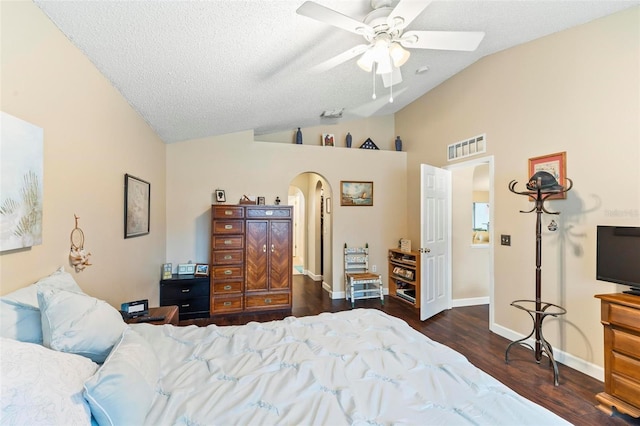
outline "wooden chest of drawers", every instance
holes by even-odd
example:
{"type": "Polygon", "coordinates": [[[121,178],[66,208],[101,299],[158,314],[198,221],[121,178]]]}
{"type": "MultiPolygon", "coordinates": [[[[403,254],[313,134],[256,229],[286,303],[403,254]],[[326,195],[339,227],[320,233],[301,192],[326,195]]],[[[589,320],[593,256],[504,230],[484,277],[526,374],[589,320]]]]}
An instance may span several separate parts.
{"type": "Polygon", "coordinates": [[[248,311],[291,310],[292,254],[292,206],[266,206],[212,205],[211,265],[210,271],[211,281],[211,297],[210,310],[212,315],[237,313],[248,311]]]}
{"type": "Polygon", "coordinates": [[[245,246],[244,225],[244,208],[239,206],[215,205],[212,209],[212,236],[210,277],[211,275],[211,294],[210,309],[212,315],[242,312],[244,308],[244,250],[245,246]]]}
{"type": "Polygon", "coordinates": [[[605,391],[595,396],[599,403],[598,408],[611,415],[613,406],[620,412],[636,417],[640,417],[640,297],[626,294],[596,295],[601,301],[601,321],[604,327],[605,365],[605,391]]]}

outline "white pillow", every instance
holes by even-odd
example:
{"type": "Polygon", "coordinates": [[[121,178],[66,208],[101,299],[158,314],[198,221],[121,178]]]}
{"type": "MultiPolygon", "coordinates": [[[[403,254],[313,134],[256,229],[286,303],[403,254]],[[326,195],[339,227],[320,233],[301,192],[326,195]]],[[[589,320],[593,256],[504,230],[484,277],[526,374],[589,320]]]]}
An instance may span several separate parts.
{"type": "Polygon", "coordinates": [[[104,301],[82,294],[69,291],[47,288],[38,290],[38,300],[41,312],[43,343],[46,347],[57,350],[86,356],[96,362],[103,363],[113,346],[117,342],[126,326],[118,310],[114,308],[104,301]]]}
{"type": "Polygon", "coordinates": [[[82,291],[70,274],[64,271],[64,267],[60,268],[50,275],[41,279],[32,285],[19,289],[0,298],[0,336],[22,341],[36,343],[42,343],[42,334],[40,313],[37,296],[38,288],[55,288],[82,293],[82,291]]]}
{"type": "Polygon", "coordinates": [[[93,415],[100,426],[124,425],[125,424],[138,425],[142,424],[153,401],[160,369],[159,362],[152,348],[146,339],[131,329],[127,328],[107,359],[95,375],[84,384],[84,395],[90,406],[93,415]]]}
{"type": "Polygon", "coordinates": [[[0,374],[1,414],[2,424],[29,425],[55,425],[90,424],[91,420],[90,408],[83,396],[83,383],[95,373],[99,365],[84,357],[53,351],[37,344],[20,342],[12,339],[0,338],[0,374]]]}

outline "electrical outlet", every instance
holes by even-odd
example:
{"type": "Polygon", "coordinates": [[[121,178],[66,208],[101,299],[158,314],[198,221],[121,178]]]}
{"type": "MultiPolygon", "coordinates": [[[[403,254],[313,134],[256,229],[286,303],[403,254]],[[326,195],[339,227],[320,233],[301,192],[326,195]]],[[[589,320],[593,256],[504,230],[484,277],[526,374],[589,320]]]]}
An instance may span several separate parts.
{"type": "Polygon", "coordinates": [[[501,245],[508,246],[512,245],[511,244],[511,236],[509,235],[502,234],[500,239],[501,245]]]}
{"type": "Polygon", "coordinates": [[[377,272],[377,265],[372,265],[372,272],[377,272]]]}

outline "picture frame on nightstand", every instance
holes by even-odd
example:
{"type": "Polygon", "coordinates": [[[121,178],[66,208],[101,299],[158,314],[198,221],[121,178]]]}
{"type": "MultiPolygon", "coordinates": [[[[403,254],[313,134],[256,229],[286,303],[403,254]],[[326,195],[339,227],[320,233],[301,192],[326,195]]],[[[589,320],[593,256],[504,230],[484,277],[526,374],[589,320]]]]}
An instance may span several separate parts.
{"type": "Polygon", "coordinates": [[[189,263],[185,264],[178,264],[177,274],[180,275],[193,275],[195,274],[196,264],[192,263],[189,263]]]}
{"type": "Polygon", "coordinates": [[[196,264],[195,273],[194,275],[197,276],[208,276],[209,274],[209,265],[207,264],[196,264]]]}
{"type": "Polygon", "coordinates": [[[162,269],[162,279],[170,279],[172,276],[172,263],[164,263],[162,269]]]}

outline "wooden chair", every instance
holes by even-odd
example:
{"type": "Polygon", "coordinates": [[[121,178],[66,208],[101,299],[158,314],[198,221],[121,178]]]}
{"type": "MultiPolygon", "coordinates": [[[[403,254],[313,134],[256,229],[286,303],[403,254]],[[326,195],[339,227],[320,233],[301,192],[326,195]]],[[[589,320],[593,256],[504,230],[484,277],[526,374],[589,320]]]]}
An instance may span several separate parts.
{"type": "Polygon", "coordinates": [[[382,304],[384,304],[383,287],[381,275],[369,272],[369,251],[368,244],[364,247],[348,247],[345,242],[344,251],[344,263],[345,285],[346,299],[351,301],[352,307],[355,307],[355,300],[361,299],[380,298],[382,304]]]}

